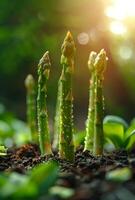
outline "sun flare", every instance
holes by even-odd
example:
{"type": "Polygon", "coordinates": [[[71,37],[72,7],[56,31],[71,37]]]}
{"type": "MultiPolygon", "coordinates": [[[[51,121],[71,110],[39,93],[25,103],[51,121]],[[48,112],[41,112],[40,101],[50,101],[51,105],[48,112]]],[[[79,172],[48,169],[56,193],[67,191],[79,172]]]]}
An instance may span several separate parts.
{"type": "Polygon", "coordinates": [[[106,14],[107,16],[112,18],[116,20],[124,20],[126,18],[131,17],[135,17],[135,0],[113,0],[112,5],[109,6],[106,10],[106,14]]]}
{"type": "Polygon", "coordinates": [[[126,34],[126,30],[127,31],[125,26],[123,25],[124,24],[118,21],[113,21],[112,23],[111,21],[110,27],[110,31],[115,34],[120,35],[124,34],[125,32],[126,34]]]}

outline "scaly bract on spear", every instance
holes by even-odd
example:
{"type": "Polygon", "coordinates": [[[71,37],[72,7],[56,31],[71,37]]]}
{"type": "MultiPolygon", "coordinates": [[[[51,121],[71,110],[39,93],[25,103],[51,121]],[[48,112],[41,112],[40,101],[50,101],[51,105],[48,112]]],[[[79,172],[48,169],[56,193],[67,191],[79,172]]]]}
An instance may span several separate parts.
{"type": "Polygon", "coordinates": [[[60,101],[60,124],[59,143],[59,154],[61,158],[64,158],[72,162],[74,159],[74,153],[73,134],[73,104],[72,85],[72,76],[74,68],[74,60],[75,46],[73,38],[70,32],[68,32],[64,40],[62,47],[62,53],[61,57],[62,71],[59,82],[61,88],[60,101]]]}
{"type": "Polygon", "coordinates": [[[49,52],[47,51],[40,60],[39,64],[38,65],[38,88],[37,103],[37,107],[38,123],[39,141],[41,153],[43,155],[47,154],[51,154],[52,152],[51,148],[50,135],[48,119],[47,104],[47,82],[49,78],[50,69],[51,65],[49,56],[49,52]]]}
{"type": "Polygon", "coordinates": [[[26,93],[26,97],[27,113],[27,122],[30,129],[31,135],[31,142],[36,143],[34,144],[38,144],[38,134],[36,122],[36,92],[35,81],[32,75],[30,74],[26,77],[25,81],[26,93]]]}

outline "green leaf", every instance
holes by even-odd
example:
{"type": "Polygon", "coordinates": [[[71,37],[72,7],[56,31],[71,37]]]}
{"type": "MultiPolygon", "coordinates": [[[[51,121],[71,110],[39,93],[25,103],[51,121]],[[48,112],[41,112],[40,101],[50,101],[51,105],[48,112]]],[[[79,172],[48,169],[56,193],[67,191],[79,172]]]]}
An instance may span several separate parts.
{"type": "Polygon", "coordinates": [[[57,177],[58,173],[58,166],[56,162],[52,161],[49,162],[45,164],[43,163],[36,167],[35,167],[31,173],[30,181],[30,185],[34,181],[37,186],[39,190],[39,193],[44,193],[48,191],[49,187],[53,185],[57,177]]]}
{"type": "Polygon", "coordinates": [[[85,131],[79,131],[75,133],[74,136],[74,143],[75,147],[79,147],[79,146],[84,144],[84,140],[86,133],[85,131]]]}
{"type": "Polygon", "coordinates": [[[116,148],[122,148],[123,146],[124,130],[123,125],[111,122],[107,122],[103,124],[104,135],[107,140],[111,141],[114,145],[116,148]]]}
{"type": "Polygon", "coordinates": [[[12,130],[9,125],[9,124],[1,120],[0,121],[0,135],[2,138],[11,137],[13,135],[12,130]]]}
{"type": "Polygon", "coordinates": [[[0,156],[3,156],[7,155],[7,148],[4,146],[0,146],[0,156]]]}
{"type": "Polygon", "coordinates": [[[130,134],[125,140],[125,144],[124,142],[125,147],[127,150],[132,149],[132,148],[135,144],[135,136],[134,138],[135,134],[135,130],[133,130],[130,134]]]}
{"type": "MultiPolygon", "coordinates": [[[[5,184],[7,180],[5,175],[2,173],[0,175],[0,188],[5,184]]],[[[0,189],[0,191],[1,191],[1,190],[0,189]]]]}
{"type": "Polygon", "coordinates": [[[132,176],[132,174],[131,170],[127,167],[124,168],[118,169],[116,169],[114,170],[106,173],[106,179],[109,180],[117,182],[124,182],[130,180],[132,176]]]}
{"type": "Polygon", "coordinates": [[[133,132],[134,132],[135,128],[135,120],[132,120],[129,127],[126,131],[124,137],[125,144],[125,148],[128,150],[132,148],[134,146],[135,142],[135,136],[133,132]]]}
{"type": "Polygon", "coordinates": [[[4,174],[0,175],[0,199],[12,199],[16,200],[21,199],[21,200],[30,199],[37,199],[38,194],[39,196],[43,194],[45,195],[47,194],[49,189],[54,183],[57,177],[58,171],[58,165],[54,162],[47,162],[49,163],[41,164],[33,169],[30,174],[24,175],[23,175],[15,173],[11,173],[10,175],[6,175],[4,174]]]}
{"type": "Polygon", "coordinates": [[[62,199],[66,199],[72,197],[74,194],[74,190],[73,189],[60,186],[56,186],[52,187],[49,191],[49,193],[52,195],[56,195],[62,198],[62,199]]]}
{"type": "Polygon", "coordinates": [[[28,197],[35,196],[37,193],[36,185],[33,184],[33,182],[30,186],[29,183],[29,177],[25,175],[22,175],[17,173],[13,173],[8,176],[5,176],[5,180],[3,181],[3,185],[0,189],[0,193],[1,197],[5,199],[5,198],[8,199],[6,198],[12,199],[12,198],[17,200],[18,199],[25,199],[25,197],[28,197]]]}
{"type": "Polygon", "coordinates": [[[118,116],[113,115],[109,115],[105,117],[103,121],[104,124],[108,123],[112,123],[119,124],[123,125],[125,131],[128,127],[128,125],[126,121],[122,118],[118,116]]]}
{"type": "Polygon", "coordinates": [[[109,115],[105,117],[103,121],[103,125],[104,135],[106,139],[107,137],[107,140],[113,143],[116,148],[124,148],[125,129],[126,130],[128,126],[128,125],[125,120],[117,116],[109,115]]]}
{"type": "Polygon", "coordinates": [[[133,123],[131,122],[130,126],[128,128],[125,133],[125,139],[129,137],[131,134],[134,129],[135,131],[135,123],[133,123]]]}
{"type": "Polygon", "coordinates": [[[130,123],[130,126],[134,126],[135,128],[135,118],[133,118],[130,123]]]}

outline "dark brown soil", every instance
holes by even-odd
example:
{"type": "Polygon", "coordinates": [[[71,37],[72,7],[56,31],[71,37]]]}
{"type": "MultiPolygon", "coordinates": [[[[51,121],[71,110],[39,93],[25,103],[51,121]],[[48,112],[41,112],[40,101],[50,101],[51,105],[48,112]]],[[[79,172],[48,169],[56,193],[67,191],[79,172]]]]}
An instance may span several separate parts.
{"type": "Polygon", "coordinates": [[[38,147],[35,145],[26,145],[22,147],[14,150],[9,150],[8,155],[0,158],[0,171],[15,171],[19,173],[25,173],[29,169],[33,168],[36,165],[42,162],[45,162],[49,160],[56,160],[60,165],[60,170],[59,177],[57,181],[56,185],[72,188],[75,192],[74,196],[71,197],[70,200],[135,200],[135,152],[133,151],[128,154],[126,151],[116,151],[110,154],[108,153],[101,157],[95,157],[87,151],[83,152],[81,148],[76,151],[75,156],[75,162],[72,164],[66,161],[59,158],[57,152],[52,155],[42,157],[40,156],[38,147]],[[131,179],[125,182],[121,183],[106,180],[105,176],[107,172],[114,169],[126,167],[126,166],[130,167],[133,174],[131,179]]]}

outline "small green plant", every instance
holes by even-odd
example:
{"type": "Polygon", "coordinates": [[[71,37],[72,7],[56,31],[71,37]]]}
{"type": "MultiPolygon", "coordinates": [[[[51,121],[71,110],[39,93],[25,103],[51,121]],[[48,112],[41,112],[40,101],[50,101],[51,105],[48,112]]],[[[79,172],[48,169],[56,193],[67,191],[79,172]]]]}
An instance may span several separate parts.
{"type": "Polygon", "coordinates": [[[36,122],[36,92],[35,81],[32,75],[30,74],[26,77],[25,81],[25,85],[27,92],[26,96],[27,112],[27,121],[30,128],[31,136],[31,141],[35,143],[36,145],[38,142],[38,136],[36,122]]]}
{"type": "Polygon", "coordinates": [[[134,119],[131,123],[130,126],[127,124],[125,120],[117,116],[114,116],[110,115],[105,117],[103,122],[104,132],[105,139],[107,143],[112,143],[116,149],[124,149],[128,150],[132,149],[135,144],[135,124],[134,119]]]}
{"type": "Polygon", "coordinates": [[[103,143],[104,139],[103,132],[103,117],[104,113],[103,98],[102,90],[103,84],[102,84],[104,76],[103,75],[106,68],[107,59],[105,51],[103,49],[98,53],[100,54],[97,54],[94,52],[91,53],[90,56],[88,63],[89,68],[91,71],[91,76],[90,95],[89,102],[88,117],[87,121],[86,130],[85,146],[84,150],[88,150],[93,152],[94,155],[102,155],[103,151],[103,143]]]}
{"type": "Polygon", "coordinates": [[[47,154],[51,154],[52,152],[51,148],[50,135],[48,121],[47,104],[46,105],[47,95],[47,82],[49,78],[50,69],[51,65],[48,51],[47,51],[40,60],[39,64],[38,65],[38,87],[37,104],[37,110],[38,120],[38,124],[39,140],[41,153],[42,155],[47,154]]]}
{"type": "Polygon", "coordinates": [[[74,68],[74,60],[75,46],[73,38],[70,32],[68,32],[63,43],[62,48],[61,65],[62,63],[62,71],[59,82],[60,86],[58,87],[62,88],[60,90],[61,94],[59,94],[60,96],[60,124],[59,143],[59,154],[61,158],[64,158],[70,161],[73,161],[74,159],[74,153],[73,134],[73,105],[72,86],[72,76],[74,68]]]}

